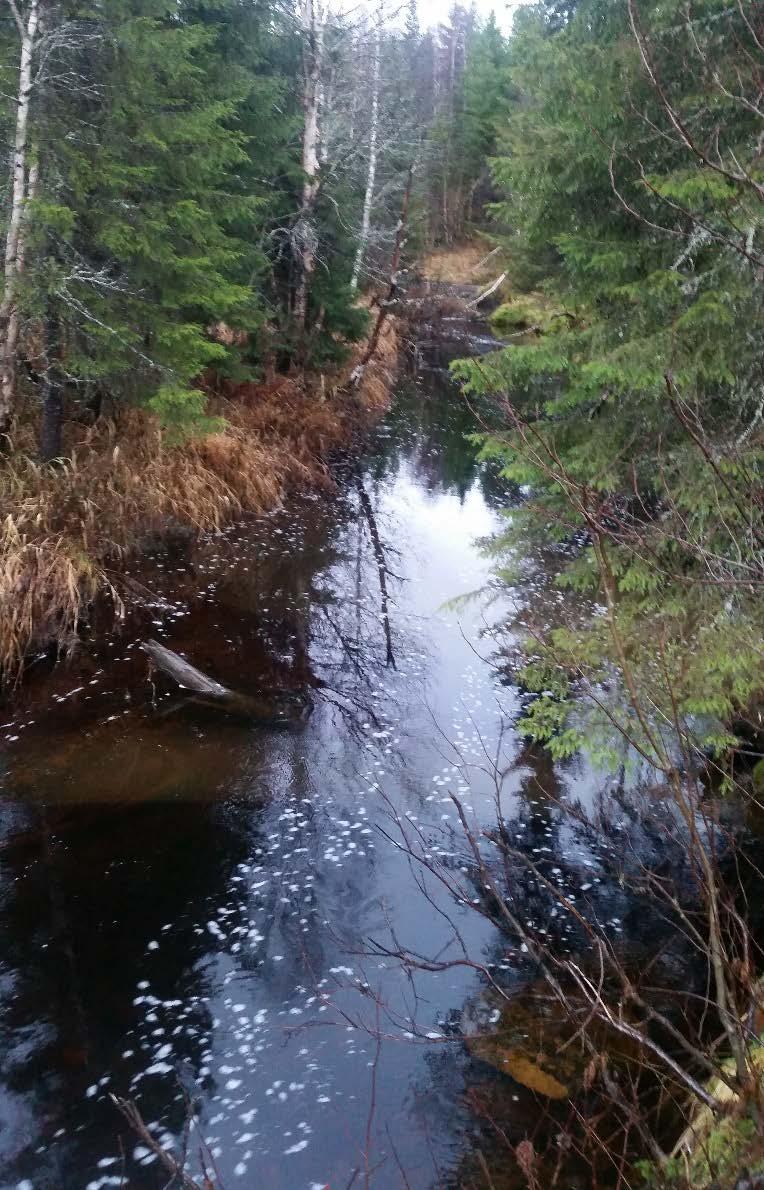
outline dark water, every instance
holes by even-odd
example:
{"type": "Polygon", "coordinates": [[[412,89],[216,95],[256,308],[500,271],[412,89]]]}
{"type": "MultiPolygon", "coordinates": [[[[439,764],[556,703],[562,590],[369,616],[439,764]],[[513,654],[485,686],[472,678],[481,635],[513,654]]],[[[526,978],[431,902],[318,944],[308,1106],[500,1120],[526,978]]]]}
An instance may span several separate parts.
{"type": "MultiPolygon", "coordinates": [[[[473,1124],[463,1091],[478,1075],[454,1026],[482,1000],[481,975],[469,966],[415,975],[373,946],[451,957],[458,952],[451,919],[478,960],[494,963],[505,981],[522,975],[522,956],[507,950],[488,923],[452,899],[400,850],[401,832],[421,833],[432,853],[459,868],[465,851],[449,792],[458,792],[475,824],[494,816],[491,765],[504,723],[517,713],[519,694],[496,681],[490,625],[511,610],[505,602],[469,601],[451,609],[446,602],[482,587],[491,573],[477,541],[494,530],[508,495],[464,437],[475,425],[443,375],[431,368],[406,385],[360,461],[337,469],[337,491],[295,500],[286,511],[233,527],[189,552],[158,556],[134,574],[146,601],[138,633],[109,635],[92,654],[32,687],[0,735],[0,1187],[120,1187],[161,1187],[168,1176],[119,1116],[106,1093],[133,1097],[156,1136],[176,1145],[185,1125],[184,1091],[202,1102],[189,1147],[194,1169],[201,1136],[226,1187],[305,1188],[360,1186],[446,1186],[471,1145],[473,1124]],[[256,726],[181,702],[161,683],[153,690],[136,640],[151,633],[240,691],[275,685],[313,688],[316,707],[307,722],[288,731],[256,726]]],[[[498,749],[506,773],[503,796],[526,819],[533,848],[550,854],[563,844],[546,796],[591,789],[591,776],[575,763],[556,771],[507,730],[498,749]]],[[[519,1137],[538,1111],[531,1096],[512,1086],[519,1137]]]]}

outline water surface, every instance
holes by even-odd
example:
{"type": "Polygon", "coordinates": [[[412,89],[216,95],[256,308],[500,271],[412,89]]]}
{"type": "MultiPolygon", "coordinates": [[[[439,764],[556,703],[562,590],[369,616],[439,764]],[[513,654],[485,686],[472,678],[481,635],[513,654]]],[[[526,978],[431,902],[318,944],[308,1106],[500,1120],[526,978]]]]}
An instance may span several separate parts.
{"type": "MultiPolygon", "coordinates": [[[[424,366],[417,382],[407,381],[361,459],[337,466],[335,491],[294,499],[286,510],[239,524],[187,551],[157,555],[134,571],[146,604],[137,630],[109,635],[84,658],[36,683],[0,732],[0,1186],[89,1187],[166,1185],[167,1175],[117,1114],[107,1092],[133,1098],[156,1135],[177,1146],[185,1124],[185,1094],[201,1102],[197,1128],[224,1184],[290,1190],[351,1185],[433,1187],[445,1185],[471,1143],[472,1120],[462,1092],[476,1071],[458,1036],[466,1007],[481,1002],[481,976],[469,965],[431,974],[411,971],[380,951],[408,948],[422,955],[455,955],[454,922],[477,960],[493,963],[505,981],[523,977],[522,955],[509,952],[490,926],[409,861],[400,843],[413,833],[458,870],[465,850],[450,794],[457,792],[475,824],[492,821],[495,790],[490,769],[502,729],[518,711],[519,692],[497,682],[490,625],[509,610],[506,603],[448,602],[485,585],[491,572],[478,544],[499,525],[500,509],[511,497],[466,439],[471,416],[440,370],[424,366]],[[312,689],[315,707],[306,723],[288,730],[252,725],[193,705],[151,678],[137,641],[153,634],[223,682],[243,691],[272,686],[312,689]]],[[[575,764],[557,771],[509,731],[501,739],[504,793],[527,823],[530,844],[550,853],[561,842],[544,795],[584,788],[587,778],[575,764]]],[[[534,1101],[513,1086],[519,1137],[534,1119],[534,1101]]],[[[193,1131],[189,1150],[194,1166],[200,1139],[193,1131]]]]}

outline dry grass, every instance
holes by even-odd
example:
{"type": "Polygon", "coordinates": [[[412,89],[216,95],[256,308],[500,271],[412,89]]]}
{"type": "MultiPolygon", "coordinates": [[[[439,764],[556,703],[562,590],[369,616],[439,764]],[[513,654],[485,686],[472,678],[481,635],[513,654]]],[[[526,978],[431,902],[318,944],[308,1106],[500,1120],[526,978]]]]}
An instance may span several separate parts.
{"type": "Polygon", "coordinates": [[[381,337],[378,355],[367,370],[359,390],[349,397],[342,387],[353,364],[335,377],[282,378],[270,385],[244,384],[210,393],[210,412],[225,418],[225,429],[182,444],[170,445],[156,421],[142,410],[126,409],[115,419],[87,429],[71,422],[66,426],[65,463],[58,468],[42,468],[33,461],[36,416],[22,415],[14,433],[15,453],[0,466],[0,488],[4,496],[0,537],[0,670],[6,682],[18,680],[29,648],[54,641],[62,651],[72,644],[88,605],[101,590],[111,592],[119,613],[124,610],[119,581],[119,563],[146,543],[179,528],[200,532],[219,528],[242,512],[262,512],[277,505],[290,487],[329,484],[327,457],[331,449],[348,440],[361,420],[386,406],[397,345],[396,328],[389,324],[381,337]]]}
{"type": "Polygon", "coordinates": [[[493,256],[481,267],[481,263],[491,251],[491,245],[483,241],[472,241],[464,244],[431,252],[421,261],[421,271],[427,279],[434,282],[456,284],[479,284],[496,276],[503,270],[496,265],[498,253],[493,256]]]}

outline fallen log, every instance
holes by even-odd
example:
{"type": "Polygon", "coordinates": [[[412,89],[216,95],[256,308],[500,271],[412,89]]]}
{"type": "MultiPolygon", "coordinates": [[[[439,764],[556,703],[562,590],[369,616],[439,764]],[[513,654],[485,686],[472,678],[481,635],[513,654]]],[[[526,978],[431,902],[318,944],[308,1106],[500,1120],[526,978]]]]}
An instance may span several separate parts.
{"type": "Polygon", "coordinates": [[[178,654],[153,639],[142,643],[141,647],[148,655],[156,668],[174,680],[183,688],[208,697],[225,699],[231,697],[231,691],[193,666],[178,654]]]}
{"type": "Polygon", "coordinates": [[[305,719],[312,709],[312,701],[304,692],[275,689],[264,691],[256,695],[248,695],[229,689],[192,665],[178,654],[153,639],[141,643],[141,647],[156,668],[192,694],[197,701],[220,710],[240,716],[257,723],[275,726],[296,722],[305,719]]]}
{"type": "Polygon", "coordinates": [[[466,305],[466,309],[472,309],[478,306],[489,297],[495,293],[506,279],[507,273],[503,272],[492,284],[477,297],[466,305]]]}

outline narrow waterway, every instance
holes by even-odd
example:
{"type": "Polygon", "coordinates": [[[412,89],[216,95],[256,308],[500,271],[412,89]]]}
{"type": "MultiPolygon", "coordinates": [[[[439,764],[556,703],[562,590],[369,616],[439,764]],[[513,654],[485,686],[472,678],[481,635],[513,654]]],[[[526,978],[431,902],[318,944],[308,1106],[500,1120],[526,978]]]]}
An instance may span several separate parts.
{"type": "MultiPolygon", "coordinates": [[[[108,635],[85,658],[31,685],[0,731],[0,1186],[28,1188],[163,1187],[168,1173],[119,1115],[107,1093],[133,1098],[156,1137],[179,1146],[189,1097],[201,1103],[188,1151],[197,1171],[200,1137],[223,1185],[273,1188],[445,1186],[470,1148],[473,1123],[463,1092],[472,1079],[491,1077],[460,1041],[466,1015],[479,1013],[483,984],[470,965],[417,973],[381,952],[404,949],[441,959],[459,952],[454,925],[473,958],[501,969],[503,981],[522,977],[522,955],[508,950],[488,924],[412,862],[400,843],[412,834],[458,869],[465,846],[449,792],[458,792],[474,822],[489,822],[494,812],[492,762],[502,729],[517,713],[519,693],[497,682],[490,625],[508,612],[507,603],[453,600],[485,585],[491,570],[479,547],[512,499],[466,438],[475,424],[435,358],[424,352],[417,380],[406,380],[362,458],[337,467],[335,490],[295,499],[285,511],[237,525],[189,550],[155,555],[133,575],[146,605],[136,630],[108,635]],[[226,684],[245,692],[272,685],[312,690],[313,714],[287,729],[253,725],[195,705],[150,677],[138,641],[153,635],[226,684]]],[[[551,854],[560,841],[545,794],[587,790],[588,774],[574,762],[561,771],[525,747],[509,729],[501,742],[505,800],[514,798],[534,849],[551,854]]],[[[519,1138],[539,1112],[533,1096],[512,1084],[519,1138]]]]}

